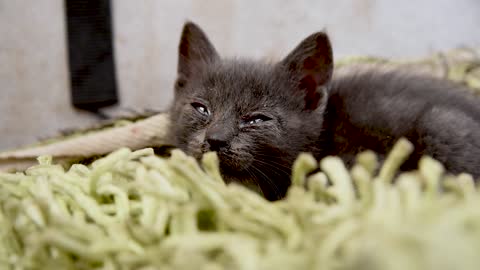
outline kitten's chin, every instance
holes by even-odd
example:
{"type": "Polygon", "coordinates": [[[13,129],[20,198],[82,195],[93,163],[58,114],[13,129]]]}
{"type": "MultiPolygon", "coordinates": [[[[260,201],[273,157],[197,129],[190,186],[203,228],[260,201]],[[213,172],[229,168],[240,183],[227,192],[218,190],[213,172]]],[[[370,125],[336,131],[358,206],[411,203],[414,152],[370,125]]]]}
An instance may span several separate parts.
{"type": "Polygon", "coordinates": [[[222,174],[223,178],[225,182],[225,183],[230,184],[232,183],[239,184],[263,196],[264,195],[259,184],[257,180],[248,175],[241,175],[243,174],[237,175],[232,175],[222,174]]]}
{"type": "Polygon", "coordinates": [[[263,177],[269,177],[262,173],[262,177],[260,179],[258,174],[252,173],[251,174],[248,169],[240,172],[233,174],[222,172],[222,176],[225,182],[228,184],[234,183],[242,185],[264,197],[266,199],[270,201],[274,201],[285,197],[289,184],[289,178],[287,174],[285,181],[279,181],[277,180],[283,180],[278,177],[279,176],[275,177],[276,182],[271,182],[274,178],[268,179],[263,177]],[[282,184],[287,183],[287,186],[282,184]]]}

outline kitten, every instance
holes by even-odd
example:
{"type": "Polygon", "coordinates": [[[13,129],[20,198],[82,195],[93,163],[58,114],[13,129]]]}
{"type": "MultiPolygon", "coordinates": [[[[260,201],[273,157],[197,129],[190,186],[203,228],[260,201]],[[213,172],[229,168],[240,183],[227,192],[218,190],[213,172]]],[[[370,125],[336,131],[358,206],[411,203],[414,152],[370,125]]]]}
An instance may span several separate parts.
{"type": "Polygon", "coordinates": [[[318,160],[327,155],[340,155],[349,165],[356,154],[365,149],[371,149],[384,156],[400,137],[406,137],[415,144],[415,152],[402,169],[412,169],[422,155],[430,155],[444,163],[451,173],[468,172],[476,177],[480,177],[480,101],[453,83],[428,77],[372,68],[333,76],[333,61],[332,48],[327,34],[320,32],[310,35],[280,62],[273,64],[237,59],[222,59],[201,29],[189,21],[184,25],[179,46],[178,75],[175,87],[174,101],[170,110],[172,124],[169,134],[175,146],[197,158],[207,151],[216,151],[219,157],[221,171],[226,181],[233,181],[258,186],[265,197],[270,200],[283,198],[290,183],[290,171],[292,163],[300,152],[311,152],[318,160]]]}

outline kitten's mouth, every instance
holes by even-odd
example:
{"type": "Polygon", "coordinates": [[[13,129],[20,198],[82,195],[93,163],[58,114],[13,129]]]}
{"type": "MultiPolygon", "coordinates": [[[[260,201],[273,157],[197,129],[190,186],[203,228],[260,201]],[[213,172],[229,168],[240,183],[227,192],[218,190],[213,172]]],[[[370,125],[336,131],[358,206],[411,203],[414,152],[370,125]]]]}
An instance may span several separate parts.
{"type": "MultiPolygon", "coordinates": [[[[230,150],[223,151],[216,151],[219,160],[219,164],[222,174],[229,175],[240,175],[249,168],[252,162],[253,158],[250,154],[243,154],[241,155],[230,150]]],[[[201,161],[203,154],[210,151],[202,146],[200,149],[196,148],[192,148],[190,147],[186,149],[188,153],[194,157],[199,161],[201,161]]]]}
{"type": "Polygon", "coordinates": [[[220,167],[222,171],[222,173],[229,174],[233,174],[240,173],[246,170],[247,170],[251,163],[251,158],[246,157],[244,156],[229,152],[219,151],[217,155],[219,159],[220,167]]]}

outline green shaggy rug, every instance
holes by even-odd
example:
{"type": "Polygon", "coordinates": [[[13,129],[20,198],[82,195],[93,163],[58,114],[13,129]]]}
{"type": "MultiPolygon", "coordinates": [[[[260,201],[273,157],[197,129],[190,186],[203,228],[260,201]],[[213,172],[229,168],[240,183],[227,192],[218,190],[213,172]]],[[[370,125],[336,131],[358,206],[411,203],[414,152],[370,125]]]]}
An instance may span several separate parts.
{"type": "Polygon", "coordinates": [[[176,149],[170,158],[155,157],[152,148],[133,151],[123,148],[86,166],[77,164],[66,170],[47,156],[38,158],[39,164],[21,173],[0,173],[0,269],[197,269],[322,269],[415,270],[480,269],[480,192],[469,175],[446,176],[441,165],[427,156],[421,160],[417,171],[397,175],[396,170],[412,150],[410,142],[401,139],[396,145],[382,167],[378,168],[375,154],[366,152],[359,155],[355,166],[349,172],[339,158],[329,156],[318,163],[311,155],[301,154],[293,166],[293,184],[284,200],[271,202],[239,185],[224,185],[218,170],[218,161],[214,153],[205,154],[201,165],[176,149]],[[310,174],[319,165],[321,172],[310,174]]]}

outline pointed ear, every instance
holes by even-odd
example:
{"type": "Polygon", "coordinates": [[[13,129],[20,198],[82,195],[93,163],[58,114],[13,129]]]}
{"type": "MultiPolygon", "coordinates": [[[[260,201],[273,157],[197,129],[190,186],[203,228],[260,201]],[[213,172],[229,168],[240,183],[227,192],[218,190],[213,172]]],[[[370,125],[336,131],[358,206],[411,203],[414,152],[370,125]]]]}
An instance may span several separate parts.
{"type": "Polygon", "coordinates": [[[326,33],[318,32],[307,37],[288,55],[279,63],[286,68],[293,78],[297,83],[297,90],[305,92],[305,110],[315,110],[321,103],[320,101],[324,100],[326,96],[329,84],[333,71],[333,54],[330,41],[326,33]]]}
{"type": "MultiPolygon", "coordinates": [[[[206,35],[199,26],[191,22],[186,22],[183,28],[179,45],[178,50],[179,55],[178,60],[178,80],[184,80],[183,84],[194,74],[202,69],[206,65],[218,59],[219,57],[213,45],[211,44],[206,35]]],[[[177,84],[182,84],[181,82],[177,82],[177,84]]]]}

